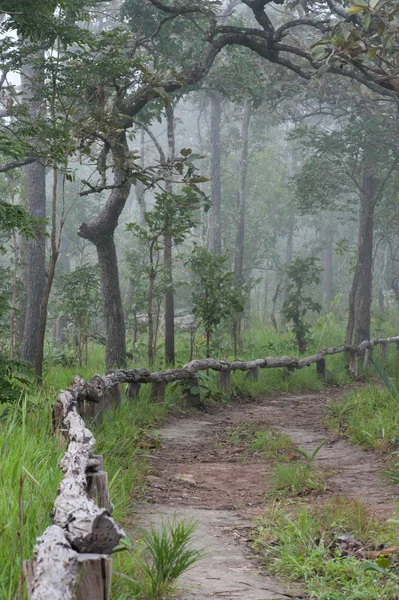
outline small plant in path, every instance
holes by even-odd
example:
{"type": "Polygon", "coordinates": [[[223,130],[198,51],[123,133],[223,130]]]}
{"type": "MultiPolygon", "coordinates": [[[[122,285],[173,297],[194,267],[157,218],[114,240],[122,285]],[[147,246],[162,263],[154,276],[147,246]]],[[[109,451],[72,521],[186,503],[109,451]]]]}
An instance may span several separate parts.
{"type": "Polygon", "coordinates": [[[314,460],[316,456],[322,447],[326,442],[327,440],[325,439],[320,442],[312,452],[308,452],[306,449],[301,446],[298,447],[293,450],[298,453],[305,458],[308,467],[311,467],[314,460]]]}
{"type": "Polygon", "coordinates": [[[270,474],[271,482],[271,494],[276,497],[281,497],[289,495],[300,496],[306,495],[324,490],[324,477],[322,472],[310,465],[299,462],[288,463],[284,462],[280,462],[275,465],[270,474]]]}
{"type": "Polygon", "coordinates": [[[162,523],[160,531],[152,524],[149,530],[142,533],[144,543],[149,555],[149,560],[142,558],[140,562],[140,567],[149,583],[151,596],[148,597],[152,600],[161,600],[173,587],[180,576],[195,563],[203,557],[203,552],[189,547],[198,524],[196,520],[183,520],[179,522],[173,519],[162,523]]]}

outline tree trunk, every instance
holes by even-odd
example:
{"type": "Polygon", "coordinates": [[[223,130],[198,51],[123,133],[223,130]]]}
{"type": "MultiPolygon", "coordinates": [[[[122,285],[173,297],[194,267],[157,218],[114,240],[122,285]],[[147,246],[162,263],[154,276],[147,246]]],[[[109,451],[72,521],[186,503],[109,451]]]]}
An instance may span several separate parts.
{"type": "Polygon", "coordinates": [[[379,180],[368,174],[365,168],[360,196],[358,240],[357,259],[349,301],[349,315],[345,342],[357,344],[370,338],[370,319],[372,295],[373,238],[374,222],[374,211],[377,200],[376,195],[379,180]]]}
{"type": "Polygon", "coordinates": [[[125,324],[119,281],[117,256],[114,239],[113,235],[96,246],[98,255],[105,321],[106,341],[106,351],[105,362],[107,370],[117,367],[122,369],[126,364],[126,347],[125,324]]]}
{"type": "Polygon", "coordinates": [[[266,273],[264,281],[264,291],[263,312],[263,316],[262,321],[267,323],[268,321],[268,305],[269,285],[269,275],[270,274],[266,273]]]}
{"type": "MultiPolygon", "coordinates": [[[[244,254],[245,226],[245,188],[248,166],[248,151],[249,129],[251,113],[251,106],[247,99],[244,104],[244,112],[241,136],[241,152],[239,168],[239,179],[237,193],[237,201],[236,205],[237,215],[236,241],[234,270],[236,287],[242,289],[244,282],[243,270],[244,254]]],[[[235,335],[235,339],[240,349],[242,345],[241,338],[241,326],[242,314],[238,312],[236,316],[235,335]]]]}
{"type": "Polygon", "coordinates": [[[324,308],[327,313],[329,306],[333,299],[333,234],[331,230],[327,230],[324,232],[325,246],[323,252],[324,271],[323,276],[323,292],[324,308]]]}
{"type": "Polygon", "coordinates": [[[119,135],[118,140],[112,141],[111,146],[114,168],[114,182],[118,187],[113,189],[108,200],[98,216],[88,223],[81,223],[78,229],[79,236],[90,241],[96,246],[99,263],[105,323],[106,369],[126,367],[126,347],[125,324],[120,288],[116,250],[114,240],[114,232],[118,224],[118,220],[129,195],[131,185],[127,178],[128,174],[125,162],[126,154],[128,150],[125,132],[119,135]]]}
{"type": "MultiPolygon", "coordinates": [[[[291,262],[293,254],[294,227],[294,220],[292,218],[289,226],[289,230],[287,238],[286,257],[286,264],[289,264],[291,262]]],[[[283,306],[287,298],[287,293],[288,283],[285,278],[284,286],[282,292],[281,306],[283,306]]]]}
{"type": "MultiPolygon", "coordinates": [[[[145,196],[145,186],[141,181],[137,180],[136,187],[136,193],[137,201],[139,205],[140,217],[140,225],[145,227],[145,213],[147,209],[146,205],[145,196]]],[[[140,140],[140,165],[142,169],[144,169],[145,161],[145,133],[144,129],[141,129],[140,140]]]]}
{"type": "MultiPolygon", "coordinates": [[[[165,365],[175,366],[175,335],[174,312],[174,296],[172,266],[172,239],[170,235],[165,235],[164,240],[164,264],[166,284],[164,300],[165,338],[165,365]]],[[[171,104],[167,103],[165,107],[166,111],[167,123],[168,151],[168,159],[171,164],[174,159],[175,153],[174,110],[171,104]]],[[[172,193],[173,189],[170,170],[166,174],[165,190],[168,194],[172,193]]]]}
{"type": "Polygon", "coordinates": [[[42,302],[40,308],[40,313],[35,360],[35,371],[39,382],[41,382],[44,356],[44,346],[47,321],[47,312],[50,295],[55,274],[55,270],[59,254],[60,242],[63,223],[60,224],[59,236],[57,241],[56,223],[57,215],[57,188],[58,174],[56,169],[53,170],[53,187],[51,229],[51,242],[49,266],[46,278],[42,302]]]}
{"type": "Polygon", "coordinates": [[[222,251],[221,236],[221,183],[220,160],[221,162],[220,149],[221,119],[222,112],[221,107],[221,97],[219,92],[210,92],[211,104],[211,192],[212,206],[209,215],[208,242],[208,247],[209,251],[217,255],[221,255],[222,251]]]}
{"type": "MultiPolygon", "coordinates": [[[[32,364],[35,362],[39,325],[41,303],[43,298],[45,283],[45,228],[37,233],[34,238],[28,240],[26,244],[26,283],[27,301],[24,330],[22,344],[22,359],[32,364]]],[[[42,159],[23,167],[23,183],[27,200],[28,211],[32,216],[46,219],[46,200],[45,167],[42,159]]],[[[28,106],[28,112],[32,121],[38,118],[42,109],[42,102],[40,96],[40,91],[44,85],[44,77],[40,66],[25,65],[21,77],[21,81],[24,92],[24,101],[28,106]]],[[[43,57],[43,52],[37,55],[38,60],[43,57]]]]}

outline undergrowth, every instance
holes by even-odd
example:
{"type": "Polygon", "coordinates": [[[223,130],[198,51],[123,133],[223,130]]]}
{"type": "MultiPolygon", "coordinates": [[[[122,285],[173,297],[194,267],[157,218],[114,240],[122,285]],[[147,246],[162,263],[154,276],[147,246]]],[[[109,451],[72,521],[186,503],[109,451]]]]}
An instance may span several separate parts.
{"type": "Polygon", "coordinates": [[[327,405],[327,413],[326,423],[331,429],[339,433],[344,433],[353,442],[371,448],[385,451],[397,448],[399,443],[399,401],[384,387],[375,384],[350,391],[337,402],[333,401],[327,405]]]}
{"type": "Polygon", "coordinates": [[[398,592],[396,584],[381,574],[362,570],[364,561],[350,556],[344,556],[336,542],[339,535],[353,535],[355,540],[362,540],[368,549],[380,548],[380,544],[390,545],[397,540],[397,525],[382,524],[367,515],[365,508],[358,502],[336,497],[320,506],[310,507],[279,503],[274,504],[256,524],[254,548],[267,568],[268,573],[299,583],[311,599],[324,600],[395,600],[398,592]]]}
{"type": "Polygon", "coordinates": [[[170,597],[176,588],[176,584],[180,576],[204,556],[203,551],[191,548],[193,535],[199,523],[194,520],[184,520],[178,521],[174,518],[167,521],[162,520],[159,529],[152,524],[149,529],[141,531],[141,538],[137,546],[132,545],[124,557],[124,563],[119,562],[119,566],[125,566],[127,573],[114,570],[113,590],[114,596],[119,600],[163,600],[170,597]]]}
{"type": "MultiPolygon", "coordinates": [[[[57,465],[63,451],[52,436],[50,430],[52,406],[60,390],[68,386],[77,373],[88,380],[96,373],[104,373],[104,348],[94,343],[89,349],[89,363],[81,368],[64,365],[48,354],[42,393],[28,395],[13,406],[4,406],[10,410],[0,424],[0,599],[5,600],[24,599],[21,560],[31,556],[36,539],[50,523],[50,512],[62,474],[57,465]]],[[[142,488],[149,442],[146,430],[164,417],[168,406],[181,403],[181,389],[167,389],[165,406],[149,402],[149,386],[142,386],[139,398],[124,402],[118,410],[109,412],[93,430],[97,443],[96,451],[104,456],[110,484],[110,496],[115,505],[115,519],[128,526],[133,501],[142,488]]],[[[367,390],[354,390],[340,404],[330,408],[330,425],[344,429],[353,440],[373,447],[396,446],[399,439],[397,402],[386,391],[376,385],[367,390]]],[[[299,391],[319,391],[326,385],[317,376],[315,366],[284,374],[278,369],[259,369],[259,380],[248,379],[242,371],[232,374],[232,390],[239,398],[299,391]]],[[[298,355],[291,331],[274,332],[271,327],[258,324],[244,334],[243,349],[238,358],[245,360],[266,356],[298,355]]],[[[307,355],[323,347],[342,343],[344,332],[333,316],[319,317],[314,327],[307,355]]],[[[114,577],[114,595],[119,600],[139,598],[129,588],[127,579],[138,566],[137,552],[117,553],[114,560],[115,570],[122,574],[117,583],[114,577]]],[[[262,430],[249,439],[248,450],[269,456],[282,454],[288,442],[262,430]]],[[[294,482],[303,475],[310,477],[302,461],[278,465],[280,471],[275,478],[278,488],[286,480],[286,489],[304,490],[294,482]],[[299,472],[286,472],[290,468],[299,472]]],[[[327,358],[327,385],[349,383],[344,355],[327,358]]],[[[226,334],[215,334],[211,354],[217,358],[232,359],[231,339],[226,334]]],[[[180,333],[176,338],[177,366],[187,363],[189,336],[180,333]]],[[[217,376],[211,371],[206,392],[202,390],[203,400],[212,399],[227,400],[217,389],[217,376]]],[[[128,368],[146,367],[144,338],[134,350],[134,361],[129,361],[128,368]]],[[[198,333],[194,358],[203,358],[204,341],[198,333]]],[[[391,350],[383,368],[394,370],[391,350]]],[[[383,334],[394,334],[396,325],[392,322],[383,334]]],[[[155,369],[163,369],[163,362],[158,355],[155,369]]]]}
{"type": "Polygon", "coordinates": [[[217,443],[222,446],[231,445],[242,447],[244,457],[250,454],[254,454],[259,455],[263,458],[276,458],[283,457],[289,451],[293,449],[294,445],[288,435],[280,433],[272,429],[266,429],[263,425],[260,430],[258,424],[244,424],[238,427],[229,429],[217,443]]]}
{"type": "MultiPolygon", "coordinates": [[[[50,523],[50,512],[55,500],[57,486],[62,477],[58,464],[64,450],[58,446],[50,431],[51,413],[54,398],[42,394],[22,400],[18,405],[13,406],[8,415],[0,424],[0,587],[0,600],[13,600],[26,598],[21,569],[22,560],[31,557],[36,539],[50,523]]],[[[147,450],[142,443],[145,428],[158,422],[166,412],[166,407],[148,402],[145,396],[134,402],[125,400],[119,409],[107,412],[102,423],[92,428],[97,441],[96,451],[104,456],[110,484],[110,496],[115,505],[114,518],[123,525],[127,524],[133,501],[142,488],[145,470],[147,450]]],[[[124,570],[125,558],[119,554],[115,559],[116,568],[124,570]]]]}
{"type": "Polygon", "coordinates": [[[271,483],[270,494],[275,497],[296,496],[303,496],[324,491],[325,487],[325,474],[316,466],[298,461],[292,462],[279,462],[275,464],[270,474],[270,479],[271,483]]]}

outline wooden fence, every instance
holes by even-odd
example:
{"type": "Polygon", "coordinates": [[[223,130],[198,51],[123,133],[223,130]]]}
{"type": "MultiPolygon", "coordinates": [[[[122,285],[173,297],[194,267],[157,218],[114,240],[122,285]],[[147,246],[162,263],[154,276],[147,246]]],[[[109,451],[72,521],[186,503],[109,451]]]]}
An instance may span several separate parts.
{"type": "Polygon", "coordinates": [[[399,336],[387,338],[377,338],[365,341],[357,346],[344,344],[333,348],[326,348],[311,356],[299,358],[285,356],[278,358],[264,358],[251,361],[221,361],[213,359],[195,360],[180,368],[154,372],[144,369],[116,370],[105,376],[96,375],[89,383],[77,376],[70,388],[61,392],[53,410],[53,432],[60,442],[67,444],[67,448],[60,462],[64,477],[60,484],[52,513],[52,524],[37,541],[32,559],[24,563],[29,600],[110,600],[112,561],[109,555],[125,534],[123,530],[111,516],[113,508],[109,497],[107,475],[103,468],[103,456],[93,454],[95,443],[94,436],[85,424],[82,415],[95,417],[120,402],[120,384],[127,383],[127,395],[132,398],[138,395],[141,384],[152,384],[152,398],[160,400],[164,399],[166,384],[175,380],[197,382],[198,372],[211,369],[218,372],[220,389],[227,393],[231,390],[230,373],[237,370],[246,371],[250,377],[257,378],[260,368],[283,368],[291,371],[316,364],[318,376],[325,377],[326,371],[325,357],[345,352],[349,354],[349,368],[352,376],[358,377],[358,357],[363,355],[365,365],[374,347],[380,345],[382,355],[386,355],[389,344],[394,343],[399,351],[399,336]]]}

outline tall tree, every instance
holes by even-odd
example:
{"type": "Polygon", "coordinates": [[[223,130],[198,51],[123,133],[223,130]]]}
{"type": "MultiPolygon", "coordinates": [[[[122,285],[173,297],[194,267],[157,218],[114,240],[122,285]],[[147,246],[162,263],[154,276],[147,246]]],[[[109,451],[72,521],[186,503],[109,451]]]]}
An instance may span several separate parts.
{"type": "MultiPolygon", "coordinates": [[[[165,280],[166,285],[164,302],[165,324],[165,364],[174,366],[175,361],[175,334],[174,311],[174,293],[172,267],[172,247],[173,243],[172,236],[168,233],[164,238],[164,258],[165,280]]],[[[176,151],[175,146],[175,131],[174,108],[171,102],[167,102],[165,106],[167,125],[168,151],[168,160],[172,165],[175,158],[176,151]]],[[[173,190],[172,175],[171,171],[166,173],[165,190],[167,194],[171,194],[173,190]]],[[[170,231],[170,226],[166,222],[165,227],[166,231],[170,231]]],[[[168,212],[165,218],[169,218],[168,212]]]]}
{"type": "Polygon", "coordinates": [[[306,128],[302,132],[301,145],[307,155],[307,159],[297,177],[299,198],[304,209],[313,212],[319,208],[334,208],[351,205],[358,208],[358,234],[356,262],[349,299],[349,314],[346,337],[347,343],[358,343],[370,337],[370,311],[372,296],[373,241],[375,208],[384,198],[384,191],[389,180],[399,172],[399,150],[397,125],[395,117],[386,107],[370,103],[369,105],[360,105],[350,111],[346,121],[341,122],[341,126],[331,130],[306,128]]]}
{"type": "MultiPolygon", "coordinates": [[[[36,232],[35,236],[26,242],[26,274],[27,302],[22,347],[22,358],[31,364],[35,363],[38,339],[41,303],[43,299],[46,279],[45,268],[45,232],[43,228],[36,232]]],[[[21,75],[21,82],[24,93],[24,102],[27,108],[29,118],[33,124],[43,117],[43,102],[44,72],[43,68],[44,52],[40,52],[34,54],[24,66],[21,75]]],[[[46,183],[45,166],[43,158],[37,159],[23,167],[24,191],[27,201],[27,208],[32,217],[46,219],[46,183]]],[[[31,144],[36,145],[33,138],[31,144]]]]}
{"type": "Polygon", "coordinates": [[[222,252],[221,227],[221,205],[222,201],[220,164],[221,160],[221,130],[222,108],[222,99],[219,91],[210,91],[211,131],[211,153],[210,157],[211,163],[211,169],[210,173],[211,181],[211,191],[212,207],[209,214],[208,237],[208,247],[209,251],[219,256],[222,252]]]}

